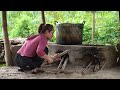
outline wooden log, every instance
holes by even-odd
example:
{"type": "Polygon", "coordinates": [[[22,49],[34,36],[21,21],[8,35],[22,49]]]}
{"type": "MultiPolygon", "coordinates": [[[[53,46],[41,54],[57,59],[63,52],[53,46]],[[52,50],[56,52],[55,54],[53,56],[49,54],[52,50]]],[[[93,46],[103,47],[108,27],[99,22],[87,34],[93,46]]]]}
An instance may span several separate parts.
{"type": "Polygon", "coordinates": [[[6,11],[2,11],[2,17],[3,27],[4,41],[5,45],[4,43],[5,54],[5,58],[6,64],[8,66],[12,65],[11,53],[10,48],[9,40],[7,28],[7,16],[6,11]]]}
{"type": "Polygon", "coordinates": [[[63,57],[59,64],[57,68],[58,69],[60,69],[62,66],[62,64],[64,60],[64,59],[63,57]]]}
{"type": "Polygon", "coordinates": [[[63,70],[64,70],[67,64],[69,59],[67,57],[63,64],[62,69],[63,70]]]}

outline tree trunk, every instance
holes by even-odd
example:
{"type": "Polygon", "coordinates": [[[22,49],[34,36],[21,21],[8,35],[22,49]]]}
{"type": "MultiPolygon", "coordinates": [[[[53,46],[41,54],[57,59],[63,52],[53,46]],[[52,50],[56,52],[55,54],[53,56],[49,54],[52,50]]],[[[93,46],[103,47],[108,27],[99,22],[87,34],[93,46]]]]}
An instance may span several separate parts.
{"type": "Polygon", "coordinates": [[[6,11],[2,11],[2,19],[3,27],[4,41],[4,45],[5,53],[5,57],[6,65],[9,66],[12,64],[11,55],[10,47],[8,35],[7,28],[7,24],[6,11]]]}

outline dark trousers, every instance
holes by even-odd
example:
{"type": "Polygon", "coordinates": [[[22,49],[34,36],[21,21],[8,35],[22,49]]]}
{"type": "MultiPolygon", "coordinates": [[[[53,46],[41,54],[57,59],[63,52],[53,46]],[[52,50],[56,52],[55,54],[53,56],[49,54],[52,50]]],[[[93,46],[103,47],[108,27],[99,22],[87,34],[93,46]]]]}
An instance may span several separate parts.
{"type": "MultiPolygon", "coordinates": [[[[27,70],[31,70],[37,67],[40,67],[44,60],[45,59],[43,59],[36,55],[35,57],[31,57],[21,56],[21,55],[17,53],[15,57],[15,59],[16,65],[22,69],[27,70]]],[[[48,53],[48,49],[46,46],[45,50],[44,50],[47,55],[48,53]]]]}

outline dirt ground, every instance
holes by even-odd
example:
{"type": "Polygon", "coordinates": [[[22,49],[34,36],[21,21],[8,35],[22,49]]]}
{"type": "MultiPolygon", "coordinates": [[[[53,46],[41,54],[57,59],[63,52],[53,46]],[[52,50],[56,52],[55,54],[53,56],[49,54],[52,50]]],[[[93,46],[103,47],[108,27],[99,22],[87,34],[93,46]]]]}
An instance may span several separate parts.
{"type": "Polygon", "coordinates": [[[88,70],[88,72],[84,75],[81,74],[81,72],[84,68],[79,67],[81,66],[68,66],[65,68],[65,72],[68,72],[66,73],[61,73],[55,74],[56,70],[57,67],[53,66],[42,67],[44,68],[42,69],[46,71],[44,73],[32,74],[31,71],[27,71],[23,72],[18,71],[18,67],[14,66],[4,67],[6,66],[0,68],[0,79],[120,79],[120,67],[116,67],[107,69],[104,68],[103,70],[99,71],[98,71],[94,73],[92,71],[88,70]]]}

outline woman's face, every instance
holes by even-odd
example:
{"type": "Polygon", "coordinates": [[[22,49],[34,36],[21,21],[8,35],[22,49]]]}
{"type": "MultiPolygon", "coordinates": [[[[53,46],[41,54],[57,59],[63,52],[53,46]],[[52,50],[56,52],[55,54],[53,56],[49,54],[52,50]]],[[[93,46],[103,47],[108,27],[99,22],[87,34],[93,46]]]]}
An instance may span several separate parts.
{"type": "Polygon", "coordinates": [[[54,30],[50,31],[50,33],[47,29],[46,33],[45,33],[48,40],[52,39],[52,38],[54,34],[54,30]]]}

